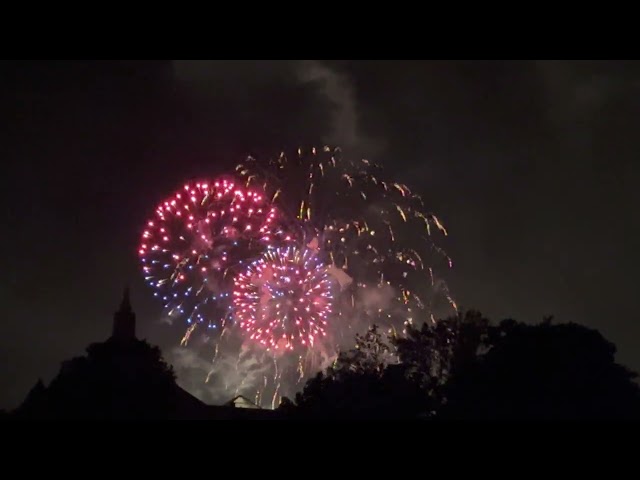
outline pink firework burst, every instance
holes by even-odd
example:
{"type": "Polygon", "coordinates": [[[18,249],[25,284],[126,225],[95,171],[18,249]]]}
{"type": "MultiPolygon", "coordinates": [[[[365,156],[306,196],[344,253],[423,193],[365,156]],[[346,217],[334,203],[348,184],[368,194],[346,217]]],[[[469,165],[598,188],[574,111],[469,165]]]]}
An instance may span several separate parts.
{"type": "Polygon", "coordinates": [[[333,283],[325,265],[320,261],[312,250],[288,247],[271,249],[261,258],[251,264],[247,271],[236,277],[233,295],[233,309],[236,323],[249,334],[251,339],[256,341],[268,348],[293,350],[297,347],[312,347],[317,338],[325,336],[328,318],[332,311],[332,296],[333,283]]]}
{"type": "Polygon", "coordinates": [[[148,220],[143,232],[139,252],[146,281],[155,290],[155,296],[160,297],[170,316],[183,317],[190,323],[205,323],[212,328],[216,328],[229,309],[229,298],[235,274],[244,271],[249,263],[262,255],[265,249],[272,245],[280,245],[287,242],[289,238],[282,228],[281,217],[262,192],[247,189],[230,179],[221,178],[210,182],[204,181],[186,185],[156,207],[154,218],[148,220]]]}

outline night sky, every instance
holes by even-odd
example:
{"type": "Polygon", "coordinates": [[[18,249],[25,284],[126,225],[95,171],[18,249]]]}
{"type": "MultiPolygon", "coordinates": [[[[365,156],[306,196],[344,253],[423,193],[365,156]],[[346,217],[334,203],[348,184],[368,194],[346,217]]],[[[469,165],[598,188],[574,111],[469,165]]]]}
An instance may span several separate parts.
{"type": "Polygon", "coordinates": [[[48,382],[65,359],[82,353],[88,343],[106,339],[125,284],[130,283],[140,336],[169,350],[181,339],[159,322],[161,307],[142,280],[135,252],[142,224],[158,202],[189,178],[222,174],[248,154],[332,142],[386,166],[395,177],[413,187],[450,230],[444,247],[455,262],[447,277],[452,294],[463,308],[475,308],[496,321],[508,317],[537,323],[545,314],[597,328],[619,348],[618,361],[640,371],[640,323],[634,303],[640,229],[633,205],[640,205],[636,156],[640,146],[640,63],[617,61],[335,61],[329,62],[113,61],[107,62],[6,62],[0,65],[0,94],[3,221],[0,344],[0,408],[14,408],[40,376],[48,382]]]}

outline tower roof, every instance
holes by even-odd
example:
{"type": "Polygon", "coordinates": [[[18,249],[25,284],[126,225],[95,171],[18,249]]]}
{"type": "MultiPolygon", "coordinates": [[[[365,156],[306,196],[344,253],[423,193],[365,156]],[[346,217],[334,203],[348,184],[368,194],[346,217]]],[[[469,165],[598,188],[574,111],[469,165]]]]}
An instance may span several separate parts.
{"type": "Polygon", "coordinates": [[[124,289],[123,295],[120,306],[114,317],[112,335],[113,339],[120,341],[134,340],[136,337],[135,328],[136,330],[136,317],[131,306],[129,288],[127,285],[124,289]]]}
{"type": "Polygon", "coordinates": [[[123,297],[120,306],[118,313],[119,312],[123,312],[132,313],[133,311],[131,306],[130,297],[130,290],[128,285],[124,287],[123,297]]]}

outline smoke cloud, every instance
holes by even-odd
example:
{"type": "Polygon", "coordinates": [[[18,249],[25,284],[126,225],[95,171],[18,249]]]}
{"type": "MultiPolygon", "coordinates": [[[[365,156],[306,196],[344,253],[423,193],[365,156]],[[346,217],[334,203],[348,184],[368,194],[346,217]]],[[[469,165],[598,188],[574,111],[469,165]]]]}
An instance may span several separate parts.
{"type": "MultiPolygon", "coordinates": [[[[305,352],[268,352],[245,336],[238,330],[230,328],[225,331],[222,338],[210,338],[204,334],[194,334],[189,344],[171,349],[168,360],[174,365],[180,385],[195,396],[208,403],[219,404],[227,402],[236,396],[241,395],[267,408],[277,407],[283,396],[294,398],[296,393],[302,390],[306,381],[317,373],[330,367],[341,352],[354,348],[355,335],[365,333],[372,323],[377,323],[385,333],[390,333],[390,325],[394,323],[393,319],[405,313],[401,306],[393,304],[397,294],[393,287],[386,285],[380,286],[374,285],[360,290],[353,300],[353,305],[343,309],[343,315],[334,319],[328,329],[328,336],[316,344],[313,349],[305,352]],[[384,312],[384,316],[377,317],[378,312],[384,312]]],[[[343,297],[338,301],[347,302],[349,298],[343,297]]]]}
{"type": "Polygon", "coordinates": [[[375,140],[365,135],[360,120],[360,115],[358,109],[357,93],[352,80],[347,74],[319,61],[305,60],[298,63],[296,71],[298,80],[304,85],[312,85],[318,97],[326,99],[331,107],[331,111],[328,132],[320,138],[324,144],[339,145],[343,150],[365,156],[373,155],[380,152],[385,147],[381,140],[375,140]]]}
{"type": "Polygon", "coordinates": [[[344,148],[352,147],[359,143],[360,139],[358,125],[358,119],[356,111],[356,101],[353,88],[347,77],[338,73],[327,66],[317,61],[301,61],[297,70],[298,77],[301,82],[315,84],[320,95],[326,97],[333,106],[333,114],[329,133],[322,138],[323,143],[340,145],[344,148]]]}

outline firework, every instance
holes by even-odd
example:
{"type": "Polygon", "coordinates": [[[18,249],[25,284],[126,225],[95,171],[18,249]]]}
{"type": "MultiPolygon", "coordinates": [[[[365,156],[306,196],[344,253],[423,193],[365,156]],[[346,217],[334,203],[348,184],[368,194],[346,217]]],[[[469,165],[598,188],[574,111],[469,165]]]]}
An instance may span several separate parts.
{"type": "Polygon", "coordinates": [[[293,247],[271,249],[261,258],[253,262],[245,273],[240,274],[236,279],[233,301],[236,323],[249,334],[250,338],[269,348],[294,350],[295,347],[312,348],[316,338],[325,336],[327,322],[332,311],[332,288],[333,282],[326,267],[310,249],[300,249],[293,247]]]}
{"type": "Polygon", "coordinates": [[[184,317],[191,326],[187,332],[186,339],[195,326],[203,323],[213,329],[220,327],[228,315],[230,292],[236,272],[244,270],[248,263],[259,256],[270,245],[277,245],[290,239],[281,227],[278,214],[264,194],[254,189],[248,189],[230,179],[223,178],[209,182],[205,181],[187,185],[157,206],[154,217],[147,222],[139,249],[142,267],[147,283],[157,291],[153,294],[161,299],[170,317],[184,317]]]}
{"type": "Polygon", "coordinates": [[[431,311],[438,299],[435,291],[442,293],[451,307],[456,308],[444,285],[437,277],[437,269],[443,264],[451,267],[451,260],[435,241],[435,234],[446,236],[448,232],[437,216],[425,210],[422,199],[406,186],[385,178],[383,168],[367,160],[356,161],[343,158],[341,149],[325,147],[321,149],[298,150],[291,154],[282,153],[278,156],[267,160],[250,157],[236,168],[247,186],[260,186],[288,217],[295,217],[298,221],[299,234],[306,239],[307,246],[317,251],[320,259],[349,278],[340,310],[343,315],[352,307],[348,315],[352,318],[355,309],[361,315],[379,320],[392,317],[390,311],[404,310],[405,321],[409,321],[417,311],[431,311]],[[382,293],[372,293],[375,288],[387,291],[389,286],[394,292],[393,298],[380,302],[358,302],[359,298],[381,297],[382,293]]]}
{"type": "Polygon", "coordinates": [[[190,324],[184,341],[201,322],[226,334],[212,336],[206,352],[214,358],[211,370],[202,375],[217,402],[242,393],[264,406],[277,404],[281,395],[293,395],[310,376],[331,364],[339,350],[352,348],[353,336],[376,323],[391,335],[401,334],[405,324],[432,318],[456,306],[439,274],[441,267],[451,267],[451,260],[436,243],[448,232],[439,218],[425,209],[422,199],[405,185],[389,180],[380,166],[369,161],[344,158],[340,149],[327,147],[280,154],[270,159],[249,157],[235,170],[239,178],[189,185],[161,204],[144,232],[140,252],[146,279],[163,301],[170,315],[184,316],[190,324]]]}

